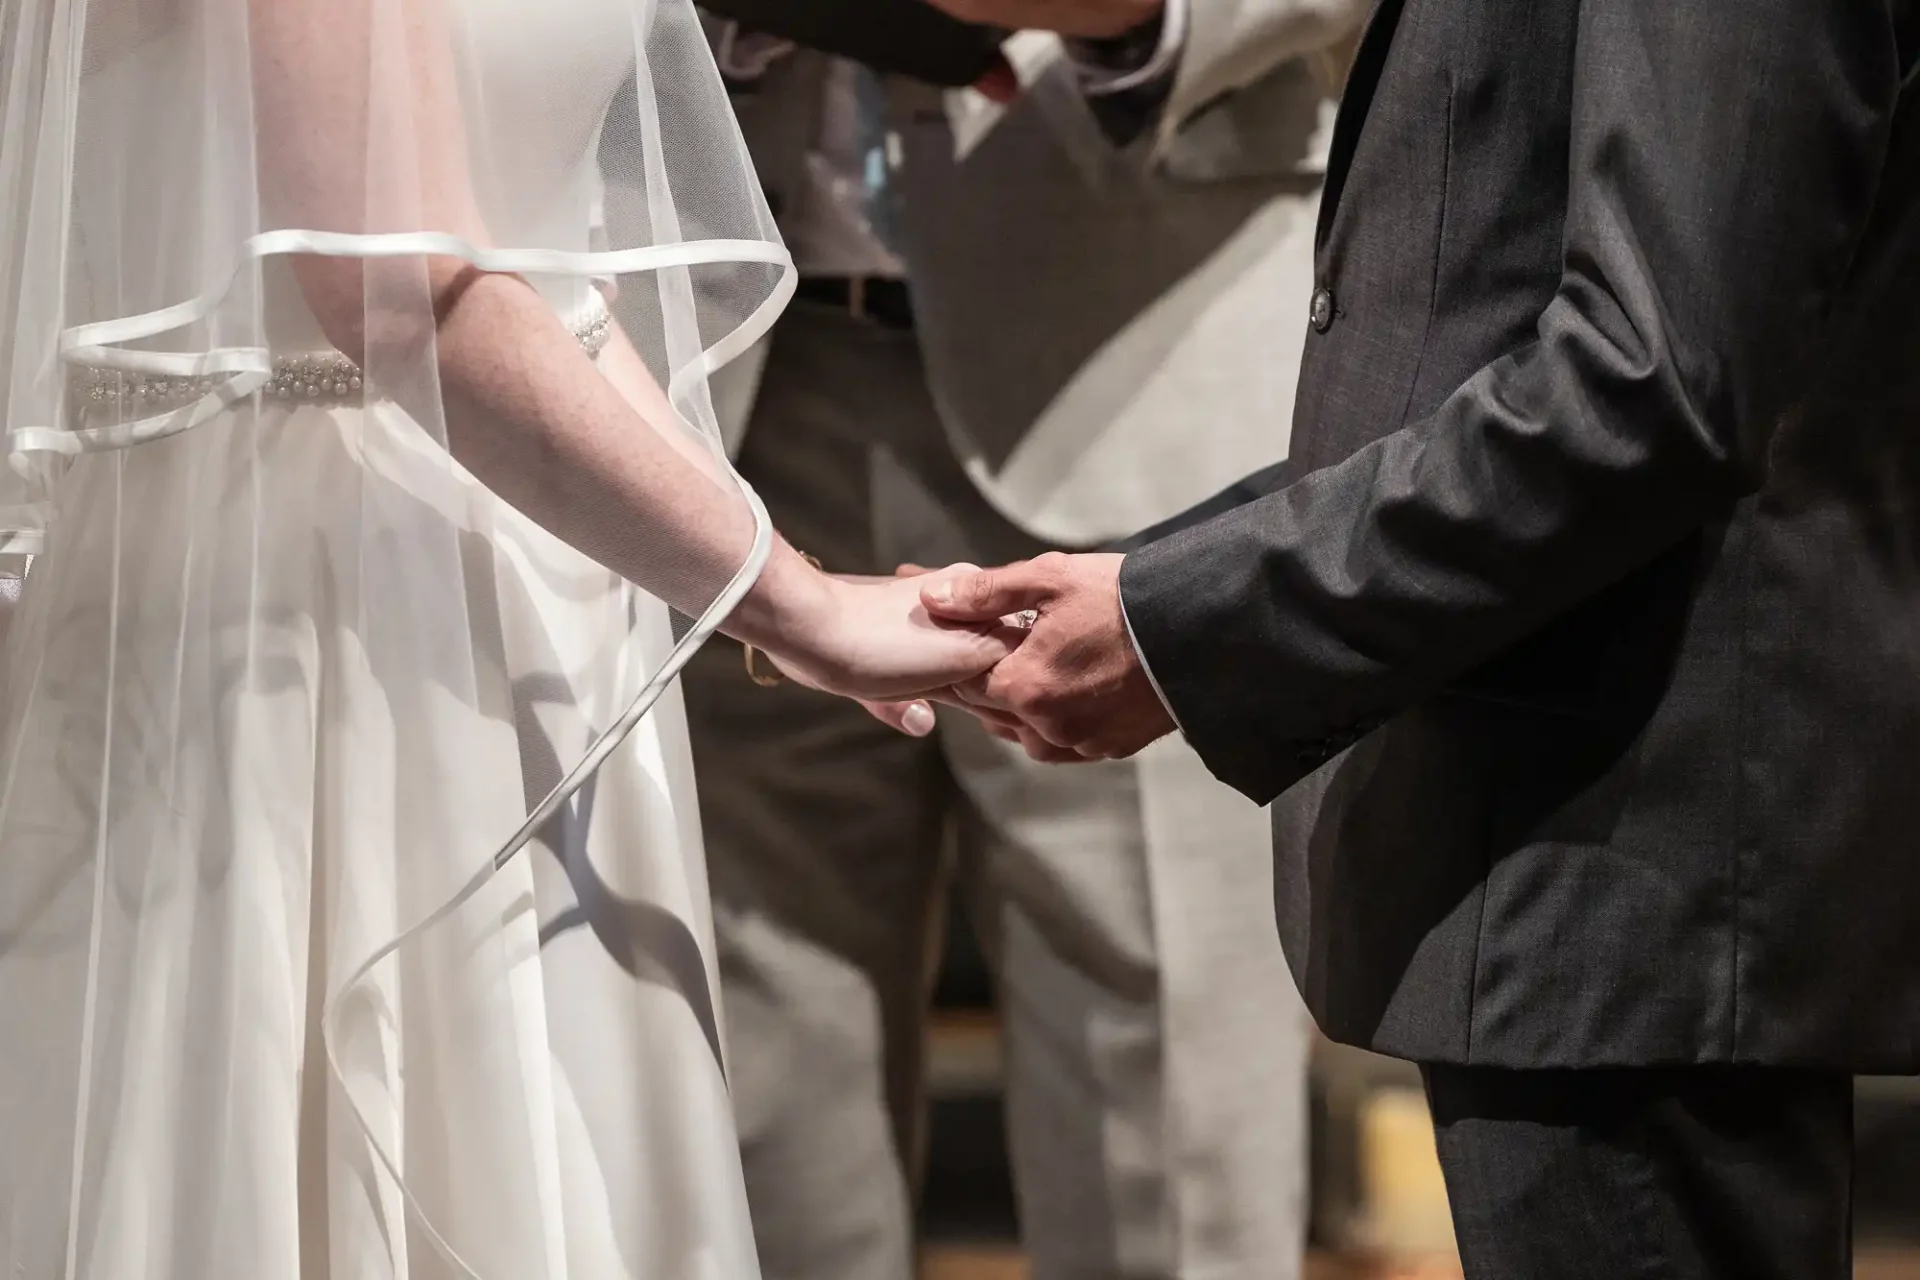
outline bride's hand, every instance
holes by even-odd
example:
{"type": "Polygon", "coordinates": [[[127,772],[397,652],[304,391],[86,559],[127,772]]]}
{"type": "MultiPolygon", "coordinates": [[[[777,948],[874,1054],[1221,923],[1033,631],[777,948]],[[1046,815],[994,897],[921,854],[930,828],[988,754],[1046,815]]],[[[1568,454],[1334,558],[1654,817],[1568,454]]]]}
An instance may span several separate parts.
{"type": "MultiPolygon", "coordinates": [[[[868,578],[830,577],[825,599],[808,622],[767,646],[768,655],[785,674],[801,683],[872,704],[921,698],[982,674],[1013,650],[1021,635],[1005,626],[959,627],[930,618],[918,600],[925,578],[868,578]]],[[[896,715],[881,715],[890,723],[900,724],[896,715]]],[[[971,566],[955,566],[946,572],[963,572],[971,566]]]]}
{"type": "MultiPolygon", "coordinates": [[[[755,587],[726,622],[725,632],[757,649],[788,678],[800,684],[853,698],[884,723],[913,736],[925,736],[936,726],[930,700],[951,700],[950,686],[981,674],[1009,653],[1022,637],[1017,627],[957,625],[929,618],[919,600],[926,573],[890,578],[825,575],[784,542],[779,542],[755,587]]],[[[971,571],[973,565],[952,565],[941,573],[971,571]]]]}

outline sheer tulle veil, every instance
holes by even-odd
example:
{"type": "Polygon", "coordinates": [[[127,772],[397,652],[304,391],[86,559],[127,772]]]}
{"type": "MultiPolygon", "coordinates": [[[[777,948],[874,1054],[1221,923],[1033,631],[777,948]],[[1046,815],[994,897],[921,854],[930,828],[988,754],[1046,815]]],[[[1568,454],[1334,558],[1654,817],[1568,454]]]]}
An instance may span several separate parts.
{"type": "Polygon", "coordinates": [[[548,1274],[503,1221],[515,1201],[559,1194],[539,1127],[501,1119],[499,1099],[543,1095],[546,1066],[497,1042],[523,1003],[502,870],[551,857],[617,895],[653,891],[583,833],[598,771],[752,583],[771,545],[764,510],[725,462],[706,378],[762,336],[794,284],[690,0],[7,0],[0,23],[0,558],[34,563],[5,647],[0,712],[0,907],[0,1140],[17,1146],[0,1186],[0,1260],[32,1276],[226,1275],[233,1260],[190,1242],[201,1219],[231,1211],[236,1191],[135,1184],[214,1168],[217,1182],[276,1176],[234,1156],[248,1094],[280,1087],[217,1058],[282,1009],[313,1006],[318,1050],[341,1097],[324,1143],[372,1183],[365,1199],[455,1277],[548,1274]],[[452,259],[525,278],[583,350],[582,375],[616,378],[644,424],[699,460],[744,532],[730,564],[660,544],[651,581],[624,584],[503,506],[454,457],[428,264],[452,259]],[[350,345],[316,319],[299,268],[314,255],[359,262],[363,305],[350,345]],[[52,1254],[34,1254],[20,1223],[64,1222],[52,1254]],[[119,1210],[136,1199],[152,1211],[139,1232],[119,1210]],[[134,1273],[115,1266],[165,1254],[171,1264],[134,1273]],[[403,1093],[432,1089],[431,1115],[403,1093]]]}

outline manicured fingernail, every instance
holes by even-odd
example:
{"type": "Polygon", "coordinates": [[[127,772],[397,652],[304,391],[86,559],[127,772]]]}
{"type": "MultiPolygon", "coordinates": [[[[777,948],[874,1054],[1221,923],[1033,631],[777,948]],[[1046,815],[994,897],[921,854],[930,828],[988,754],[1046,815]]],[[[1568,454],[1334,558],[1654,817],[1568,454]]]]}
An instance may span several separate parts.
{"type": "Polygon", "coordinates": [[[902,722],[905,731],[914,737],[925,737],[934,730],[936,721],[933,711],[926,703],[916,702],[908,707],[903,715],[902,722]]]}

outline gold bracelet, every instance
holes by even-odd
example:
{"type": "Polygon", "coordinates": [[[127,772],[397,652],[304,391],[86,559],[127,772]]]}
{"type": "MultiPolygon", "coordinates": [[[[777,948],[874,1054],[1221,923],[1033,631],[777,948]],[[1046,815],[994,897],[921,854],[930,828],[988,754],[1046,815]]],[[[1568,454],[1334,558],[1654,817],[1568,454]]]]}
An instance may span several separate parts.
{"type": "MultiPolygon", "coordinates": [[[[755,663],[759,650],[751,644],[745,644],[743,648],[744,668],[747,676],[752,683],[762,688],[774,688],[784,683],[784,678],[777,669],[767,672],[760,671],[755,663]]],[[[816,570],[822,570],[821,562],[815,557],[805,552],[798,552],[802,559],[816,570]]]]}
{"type": "Polygon", "coordinates": [[[753,645],[746,645],[744,649],[744,664],[747,677],[756,685],[762,688],[772,688],[784,683],[784,677],[775,669],[770,672],[761,672],[756,665],[756,658],[759,652],[753,645]]]}

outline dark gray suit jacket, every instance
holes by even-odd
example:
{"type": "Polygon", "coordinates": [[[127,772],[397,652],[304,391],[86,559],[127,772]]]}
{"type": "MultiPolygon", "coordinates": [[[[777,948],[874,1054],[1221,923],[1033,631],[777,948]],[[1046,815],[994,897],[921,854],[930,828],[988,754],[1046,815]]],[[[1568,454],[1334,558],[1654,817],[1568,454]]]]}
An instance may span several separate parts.
{"type": "Polygon", "coordinates": [[[1121,589],[1140,646],[1193,744],[1220,778],[1275,810],[1278,920],[1298,982],[1333,1037],[1415,1059],[1541,1067],[1720,1062],[1829,1064],[1875,1072],[1920,1070],[1920,218],[1920,0],[1382,0],[1361,47],[1337,128],[1315,259],[1321,297],[1303,366],[1288,467],[1236,496],[1251,499],[1130,554],[1121,589]]]}

